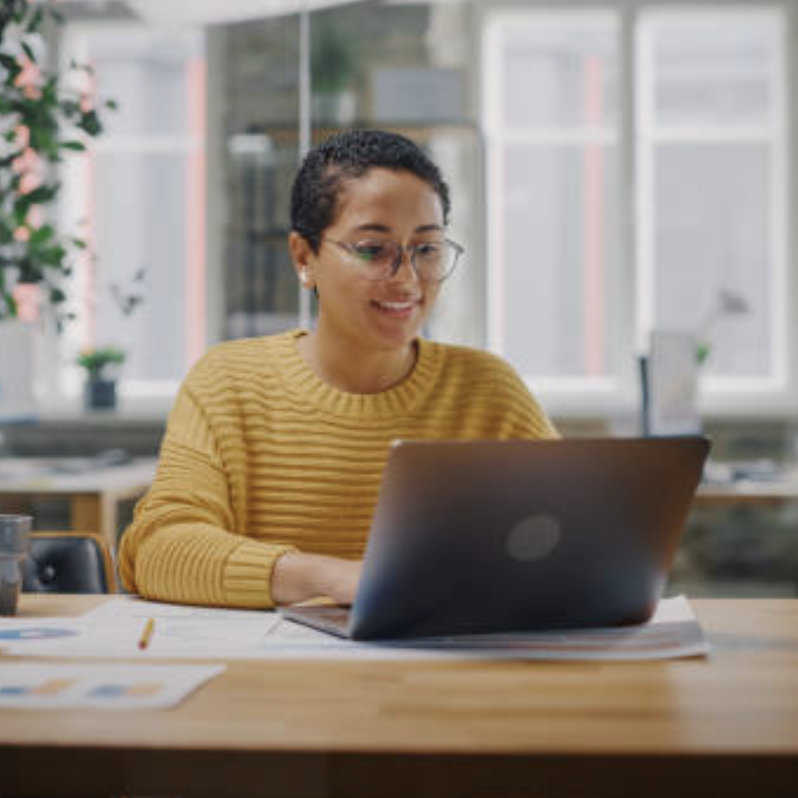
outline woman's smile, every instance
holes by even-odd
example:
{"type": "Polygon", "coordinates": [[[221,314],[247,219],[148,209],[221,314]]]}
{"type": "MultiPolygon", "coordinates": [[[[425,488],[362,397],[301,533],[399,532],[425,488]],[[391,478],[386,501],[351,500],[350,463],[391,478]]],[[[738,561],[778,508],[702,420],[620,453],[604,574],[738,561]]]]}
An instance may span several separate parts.
{"type": "Polygon", "coordinates": [[[421,299],[402,300],[398,301],[378,300],[375,299],[370,302],[381,314],[390,318],[400,320],[407,320],[411,318],[416,311],[420,311],[422,304],[421,299]]]}

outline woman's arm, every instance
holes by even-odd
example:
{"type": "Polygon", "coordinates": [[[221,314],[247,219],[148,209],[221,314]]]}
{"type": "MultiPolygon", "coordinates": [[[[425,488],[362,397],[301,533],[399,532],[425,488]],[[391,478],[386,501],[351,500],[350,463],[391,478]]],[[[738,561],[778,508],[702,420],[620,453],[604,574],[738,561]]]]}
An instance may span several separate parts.
{"type": "Polygon", "coordinates": [[[227,465],[219,450],[213,428],[191,386],[206,378],[201,363],[179,392],[168,422],[154,485],[137,507],[133,523],[127,528],[121,542],[119,563],[121,580],[127,589],[148,598],[174,602],[222,606],[264,608],[326,595],[339,603],[352,603],[360,570],[360,562],[325,556],[300,553],[291,545],[261,541],[236,532],[247,524],[245,508],[249,497],[241,493],[246,474],[235,474],[235,468],[244,468],[244,461],[227,465]]]}
{"type": "Polygon", "coordinates": [[[134,519],[122,538],[119,554],[120,575],[125,588],[148,598],[174,602],[236,607],[270,607],[273,603],[270,587],[274,562],[282,555],[293,550],[292,546],[259,541],[238,532],[245,526],[246,495],[239,488],[246,480],[234,470],[243,467],[245,462],[226,464],[217,445],[214,429],[192,387],[218,375],[200,363],[181,388],[170,416],[161,450],[157,475],[151,488],[137,506],[134,519]]]}

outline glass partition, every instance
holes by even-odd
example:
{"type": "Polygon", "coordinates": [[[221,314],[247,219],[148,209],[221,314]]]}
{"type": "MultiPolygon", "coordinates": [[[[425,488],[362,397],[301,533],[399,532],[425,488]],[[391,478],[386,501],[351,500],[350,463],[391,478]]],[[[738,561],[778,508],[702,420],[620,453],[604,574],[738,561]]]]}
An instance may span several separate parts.
{"type": "MultiPolygon", "coordinates": [[[[466,246],[467,255],[445,289],[429,331],[439,338],[480,344],[484,337],[483,243],[480,223],[481,150],[472,108],[473,85],[469,47],[471,13],[467,4],[395,4],[358,3],[311,13],[309,23],[311,142],[315,143],[340,130],[357,127],[388,129],[406,135],[427,149],[441,167],[452,189],[453,215],[450,234],[466,246]]],[[[299,318],[298,286],[287,251],[290,186],[300,159],[299,112],[300,19],[295,16],[225,26],[215,33],[222,41],[224,84],[224,163],[226,200],[220,283],[226,287],[222,337],[262,335],[296,326],[299,318]]]]}

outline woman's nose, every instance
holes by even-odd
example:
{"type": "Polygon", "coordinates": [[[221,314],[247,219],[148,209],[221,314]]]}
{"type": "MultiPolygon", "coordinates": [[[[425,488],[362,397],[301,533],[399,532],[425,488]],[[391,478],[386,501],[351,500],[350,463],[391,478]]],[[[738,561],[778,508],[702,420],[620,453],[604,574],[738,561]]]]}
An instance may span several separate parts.
{"type": "Polygon", "coordinates": [[[393,279],[418,281],[418,276],[414,261],[414,250],[410,247],[398,245],[396,258],[391,277],[393,279]]]}

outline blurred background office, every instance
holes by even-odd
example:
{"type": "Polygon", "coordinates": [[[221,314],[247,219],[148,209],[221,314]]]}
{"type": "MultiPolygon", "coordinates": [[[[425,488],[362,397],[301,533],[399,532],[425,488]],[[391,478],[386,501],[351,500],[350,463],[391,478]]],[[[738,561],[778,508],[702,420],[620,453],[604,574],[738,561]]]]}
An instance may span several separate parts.
{"type": "MultiPolygon", "coordinates": [[[[105,131],[58,167],[62,189],[47,221],[86,240],[62,286],[70,319],[58,331],[46,304],[20,301],[20,313],[36,331],[30,345],[30,392],[13,405],[0,392],[0,430],[7,483],[35,458],[78,458],[66,470],[82,468],[100,453],[102,465],[155,455],[170,404],[180,381],[203,351],[215,342],[313,324],[313,303],[300,297],[286,247],[290,182],[306,147],[338,129],[367,126],[395,130],[421,143],[442,166],[453,192],[452,237],[466,245],[466,258],[446,287],[427,333],[439,339],[488,348],[511,360],[566,435],[637,434],[642,428],[640,361],[664,335],[688,347],[688,360],[666,362],[677,392],[686,389],[694,426],[714,437],[714,470],[694,510],[674,574],[674,585],[708,595],[795,595],[798,591],[798,240],[796,236],[798,125],[798,0],[703,2],[680,0],[470,0],[337,2],[308,0],[62,0],[63,23],[46,27],[40,59],[53,69],[73,61],[92,65],[86,92],[98,102],[111,98],[117,107],[104,114],[105,131]],[[125,354],[116,371],[116,407],[88,408],[79,353],[111,347],[125,354]]],[[[69,498],[29,490],[39,527],[70,526],[69,498]]],[[[111,523],[118,530],[129,513],[133,498],[120,494],[122,507],[111,523]]],[[[26,485],[43,477],[29,469],[26,485]]]]}

